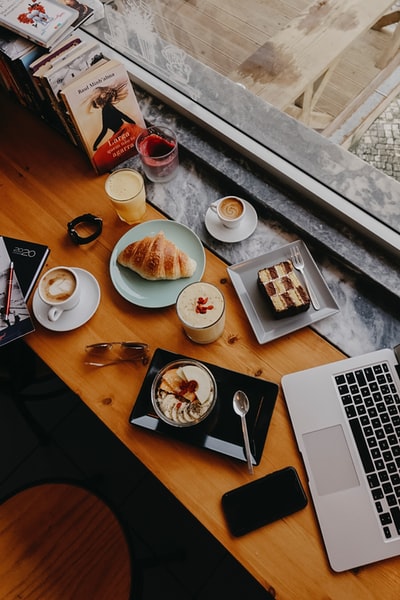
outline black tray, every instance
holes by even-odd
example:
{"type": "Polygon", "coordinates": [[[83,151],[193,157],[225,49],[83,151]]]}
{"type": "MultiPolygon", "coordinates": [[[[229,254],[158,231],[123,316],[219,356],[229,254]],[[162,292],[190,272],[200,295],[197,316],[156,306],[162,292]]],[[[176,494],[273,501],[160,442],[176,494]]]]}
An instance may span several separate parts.
{"type": "Polygon", "coordinates": [[[196,446],[205,448],[245,461],[245,456],[240,417],[234,413],[232,401],[233,395],[236,390],[241,389],[249,396],[250,408],[246,418],[249,434],[253,463],[257,465],[261,459],[270,422],[278,391],[278,385],[261,379],[242,374],[211,364],[202,361],[212,372],[216,380],[218,393],[216,405],[211,414],[201,423],[192,427],[179,428],[167,424],[160,420],[153,410],[151,399],[151,384],[157,372],[167,364],[175,360],[188,357],[157,348],[154,354],[135,404],[129,419],[130,423],[180,440],[196,446]]]}

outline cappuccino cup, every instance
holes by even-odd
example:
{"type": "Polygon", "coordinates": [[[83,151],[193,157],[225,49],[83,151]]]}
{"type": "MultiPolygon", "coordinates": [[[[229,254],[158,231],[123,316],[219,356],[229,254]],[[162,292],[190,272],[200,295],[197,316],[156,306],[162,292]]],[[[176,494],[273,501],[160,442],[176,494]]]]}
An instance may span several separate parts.
{"type": "Polygon", "coordinates": [[[191,340],[199,344],[207,344],[213,342],[219,338],[223,333],[225,325],[225,299],[223,293],[213,284],[200,281],[189,284],[182,290],[178,296],[176,304],[176,311],[186,336],[191,340]]]}
{"type": "Polygon", "coordinates": [[[39,298],[49,307],[47,316],[50,321],[54,322],[58,320],[64,311],[73,309],[78,305],[80,298],[80,289],[78,276],[72,268],[63,266],[59,266],[51,269],[44,274],[39,283],[38,290],[39,298]]]}
{"type": "Polygon", "coordinates": [[[241,224],[244,218],[246,210],[246,205],[243,199],[235,196],[228,196],[220,199],[209,206],[217,215],[222,224],[226,227],[231,229],[236,228],[241,224]]]}

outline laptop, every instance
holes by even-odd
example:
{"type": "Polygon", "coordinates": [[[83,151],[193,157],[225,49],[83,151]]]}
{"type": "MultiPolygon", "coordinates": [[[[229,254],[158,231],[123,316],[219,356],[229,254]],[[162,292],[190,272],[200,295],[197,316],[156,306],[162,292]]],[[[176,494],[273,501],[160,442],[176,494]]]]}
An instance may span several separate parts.
{"type": "Polygon", "coordinates": [[[283,376],[282,386],[297,443],[306,468],[310,490],[329,561],[333,570],[339,572],[400,555],[400,345],[393,350],[385,349],[283,376]]]}

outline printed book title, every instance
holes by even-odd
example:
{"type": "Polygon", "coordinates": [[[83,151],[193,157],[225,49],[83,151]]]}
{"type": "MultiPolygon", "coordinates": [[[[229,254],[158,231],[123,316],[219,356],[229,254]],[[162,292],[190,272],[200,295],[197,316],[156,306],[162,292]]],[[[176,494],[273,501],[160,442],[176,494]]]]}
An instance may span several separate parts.
{"type": "Polygon", "coordinates": [[[116,76],[114,72],[106,74],[103,78],[100,78],[93,82],[89,82],[84,88],[78,88],[77,90],[78,94],[81,94],[87,91],[91,88],[96,87],[105,82],[109,79],[111,79],[116,76]]]}

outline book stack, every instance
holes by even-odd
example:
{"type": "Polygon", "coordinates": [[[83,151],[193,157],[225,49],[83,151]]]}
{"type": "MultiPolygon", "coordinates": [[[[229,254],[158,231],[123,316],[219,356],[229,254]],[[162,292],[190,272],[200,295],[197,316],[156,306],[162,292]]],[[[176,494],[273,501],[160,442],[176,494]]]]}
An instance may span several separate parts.
{"type": "MultiPolygon", "coordinates": [[[[123,64],[104,56],[98,42],[84,41],[72,25],[72,33],[61,35],[57,43],[46,46],[32,41],[32,35],[25,34],[25,30],[17,32],[15,24],[17,12],[22,10],[22,6],[39,6],[22,0],[13,0],[6,5],[15,6],[12,12],[7,13],[7,23],[5,17],[6,10],[0,1],[0,41],[0,79],[4,88],[22,104],[36,113],[44,120],[59,131],[85,152],[97,173],[107,172],[136,154],[135,143],[138,133],[146,126],[127,72],[123,64]],[[12,15],[14,20],[14,28],[8,25],[12,15]]],[[[58,6],[60,14],[64,15],[64,0],[39,0],[44,7],[48,4],[58,6]]],[[[74,9],[75,16],[80,13],[74,9]]]]}

